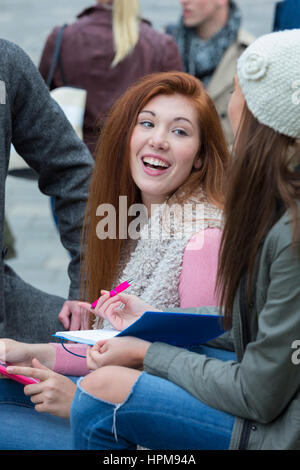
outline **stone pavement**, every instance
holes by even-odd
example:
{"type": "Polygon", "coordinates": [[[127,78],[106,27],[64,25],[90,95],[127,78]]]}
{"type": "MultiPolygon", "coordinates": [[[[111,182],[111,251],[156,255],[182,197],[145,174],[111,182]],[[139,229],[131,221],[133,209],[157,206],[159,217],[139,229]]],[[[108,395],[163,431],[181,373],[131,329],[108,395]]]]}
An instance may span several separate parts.
{"type": "MultiPolygon", "coordinates": [[[[70,259],[61,244],[51,215],[49,202],[48,198],[39,192],[36,182],[9,176],[7,180],[6,199],[6,209],[8,218],[16,240],[17,257],[8,263],[28,282],[41,289],[65,297],[68,291],[67,265],[70,259]]],[[[37,65],[44,42],[51,29],[56,25],[72,21],[78,12],[93,4],[93,0],[58,0],[50,2],[46,0],[1,0],[0,25],[1,37],[12,41],[21,46],[31,57],[37,65]]],[[[269,32],[272,26],[275,0],[239,0],[243,15],[243,21],[244,27],[254,34],[259,35],[269,32]]],[[[156,29],[162,29],[165,24],[177,20],[180,10],[178,0],[141,0],[143,16],[151,20],[156,29]]]]}

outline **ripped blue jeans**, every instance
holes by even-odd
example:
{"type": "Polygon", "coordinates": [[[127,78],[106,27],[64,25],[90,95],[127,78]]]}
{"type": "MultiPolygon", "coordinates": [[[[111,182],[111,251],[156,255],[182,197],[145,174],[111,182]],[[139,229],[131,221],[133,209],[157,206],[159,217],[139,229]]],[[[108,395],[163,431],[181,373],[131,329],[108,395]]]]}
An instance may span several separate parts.
{"type": "MultiPolygon", "coordinates": [[[[190,449],[221,450],[229,448],[234,421],[234,417],[226,413],[209,407],[175,384],[164,379],[142,372],[125,401],[120,404],[115,404],[98,399],[85,391],[81,386],[81,378],[77,385],[77,389],[71,409],[71,426],[74,449],[83,450],[99,450],[136,449],[137,445],[154,450],[181,450],[190,449]]],[[[203,353],[224,360],[235,360],[235,355],[230,352],[203,347],[203,353]]]]}
{"type": "MultiPolygon", "coordinates": [[[[72,439],[69,420],[46,413],[40,413],[35,410],[29,396],[26,396],[23,391],[24,385],[8,379],[0,379],[0,450],[72,450],[72,439]]],[[[68,376],[75,384],[79,377],[68,376]]]]}

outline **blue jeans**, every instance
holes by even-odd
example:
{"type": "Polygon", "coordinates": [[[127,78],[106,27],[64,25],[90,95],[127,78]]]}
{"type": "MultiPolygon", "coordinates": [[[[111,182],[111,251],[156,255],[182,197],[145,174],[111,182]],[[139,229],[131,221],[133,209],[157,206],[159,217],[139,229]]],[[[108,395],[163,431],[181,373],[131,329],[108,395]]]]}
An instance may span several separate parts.
{"type": "MultiPolygon", "coordinates": [[[[229,447],[235,417],[206,405],[175,384],[164,379],[142,372],[125,401],[118,405],[98,399],[83,390],[80,384],[81,380],[77,382],[77,389],[71,409],[71,425],[75,449],[86,450],[113,450],[122,449],[133,450],[138,445],[154,450],[170,450],[188,449],[223,450],[229,447]]],[[[196,349],[197,353],[201,353],[224,360],[236,360],[233,353],[203,346],[196,349]]]]}
{"type": "MultiPolygon", "coordinates": [[[[61,418],[45,413],[39,413],[35,411],[34,406],[29,397],[26,396],[23,391],[24,385],[8,379],[0,379],[0,450],[70,450],[73,448],[70,424],[69,420],[61,418]]],[[[79,377],[68,377],[76,383],[79,377]]]]}

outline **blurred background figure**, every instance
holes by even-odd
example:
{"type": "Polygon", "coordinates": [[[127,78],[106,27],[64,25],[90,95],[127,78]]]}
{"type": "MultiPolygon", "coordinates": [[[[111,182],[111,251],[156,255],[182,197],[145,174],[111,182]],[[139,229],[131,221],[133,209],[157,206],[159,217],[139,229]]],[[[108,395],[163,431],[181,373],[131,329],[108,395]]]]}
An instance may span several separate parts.
{"type": "Polygon", "coordinates": [[[231,145],[233,141],[233,135],[227,114],[227,108],[233,84],[233,78],[236,71],[237,59],[247,46],[253,41],[254,37],[241,28],[241,13],[235,2],[228,0],[180,0],[182,15],[177,25],[167,25],[166,31],[175,38],[183,60],[185,71],[199,78],[203,83],[214,102],[221,118],[222,124],[228,144],[231,145]]]}
{"type": "MultiPolygon", "coordinates": [[[[63,35],[60,58],[60,64],[55,71],[50,89],[65,85],[83,88],[87,91],[87,98],[83,129],[83,139],[93,156],[98,135],[102,127],[101,123],[114,102],[131,84],[141,77],[152,72],[176,70],[181,71],[183,67],[180,55],[176,43],[173,38],[152,28],[150,23],[139,16],[140,6],[139,0],[98,0],[95,5],[87,8],[77,16],[77,20],[66,27],[63,35]]],[[[47,39],[42,55],[39,67],[40,72],[46,82],[48,76],[54,52],[59,27],[55,27],[47,39]]]]}
{"type": "Polygon", "coordinates": [[[283,0],[276,4],[274,20],[274,31],[277,31],[287,29],[300,28],[300,0],[283,0]]]}

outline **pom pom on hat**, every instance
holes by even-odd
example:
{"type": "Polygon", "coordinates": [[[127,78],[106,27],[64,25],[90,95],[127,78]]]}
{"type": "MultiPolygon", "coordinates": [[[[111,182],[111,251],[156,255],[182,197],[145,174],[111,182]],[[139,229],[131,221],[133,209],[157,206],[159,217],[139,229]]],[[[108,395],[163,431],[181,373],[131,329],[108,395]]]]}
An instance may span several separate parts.
{"type": "Polygon", "coordinates": [[[300,29],[295,29],[271,33],[260,37],[251,44],[238,59],[237,70],[238,81],[241,87],[248,107],[259,122],[282,134],[298,139],[300,138],[300,29]]]}

